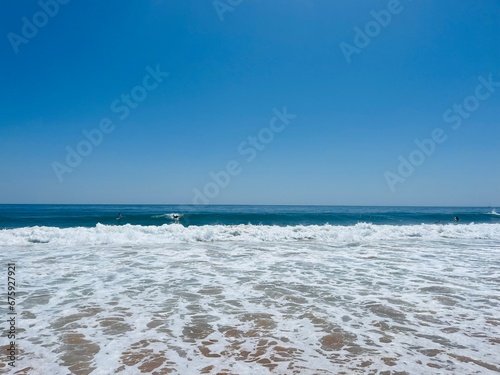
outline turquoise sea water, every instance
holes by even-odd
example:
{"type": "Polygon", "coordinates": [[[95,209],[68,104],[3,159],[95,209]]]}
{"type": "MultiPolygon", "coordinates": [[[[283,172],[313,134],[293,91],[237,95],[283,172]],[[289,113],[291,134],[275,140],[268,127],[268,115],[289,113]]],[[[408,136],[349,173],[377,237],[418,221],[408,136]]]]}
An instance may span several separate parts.
{"type": "Polygon", "coordinates": [[[461,223],[500,223],[500,214],[497,214],[494,208],[481,207],[360,207],[338,206],[206,206],[174,205],[0,205],[0,228],[18,228],[32,226],[47,226],[64,228],[73,227],[92,227],[99,223],[106,225],[120,225],[127,224],[147,226],[156,226],[178,222],[183,225],[234,225],[243,224],[284,226],[289,225],[353,225],[359,223],[398,225],[453,223],[455,215],[459,217],[461,223]],[[172,214],[179,214],[179,219],[175,220],[172,214]],[[120,220],[115,219],[121,212],[122,216],[120,220]]]}

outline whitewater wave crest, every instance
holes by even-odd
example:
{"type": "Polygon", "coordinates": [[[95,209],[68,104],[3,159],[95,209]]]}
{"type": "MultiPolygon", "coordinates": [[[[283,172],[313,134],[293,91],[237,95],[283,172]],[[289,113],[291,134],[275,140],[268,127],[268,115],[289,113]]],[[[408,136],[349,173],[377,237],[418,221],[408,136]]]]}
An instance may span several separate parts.
{"type": "Polygon", "coordinates": [[[47,244],[61,246],[122,245],[153,245],[168,243],[225,242],[229,241],[252,242],[310,241],[338,245],[355,243],[364,244],[376,243],[380,244],[384,241],[440,241],[450,239],[474,240],[479,239],[500,241],[500,224],[488,224],[448,225],[430,224],[400,226],[361,223],[351,226],[315,225],[301,226],[229,225],[183,226],[179,224],[167,224],[160,226],[146,226],[132,225],[114,226],[98,224],[94,227],[59,228],[55,227],[29,227],[0,230],[0,246],[43,246],[47,244]]]}
{"type": "Polygon", "coordinates": [[[170,213],[166,214],[153,215],[151,218],[157,219],[158,218],[164,218],[173,220],[177,220],[181,218],[183,215],[179,213],[170,213]]]}

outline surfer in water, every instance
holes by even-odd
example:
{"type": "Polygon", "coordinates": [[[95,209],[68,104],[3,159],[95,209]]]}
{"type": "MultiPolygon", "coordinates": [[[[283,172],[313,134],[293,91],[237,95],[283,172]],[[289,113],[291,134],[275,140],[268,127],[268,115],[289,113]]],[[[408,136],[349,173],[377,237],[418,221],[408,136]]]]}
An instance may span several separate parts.
{"type": "Polygon", "coordinates": [[[120,213],[119,213],[116,218],[116,220],[120,221],[123,217],[124,216],[120,213]]]}
{"type": "Polygon", "coordinates": [[[455,216],[454,219],[455,222],[459,222],[459,220],[460,220],[458,216],[455,216]]]}

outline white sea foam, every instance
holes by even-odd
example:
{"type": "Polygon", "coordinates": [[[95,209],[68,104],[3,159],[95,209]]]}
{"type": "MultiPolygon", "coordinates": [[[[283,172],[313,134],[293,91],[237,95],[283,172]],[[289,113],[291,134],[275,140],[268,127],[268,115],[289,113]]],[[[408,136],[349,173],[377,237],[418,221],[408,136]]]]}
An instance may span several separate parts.
{"type": "Polygon", "coordinates": [[[490,240],[500,240],[500,224],[489,224],[447,225],[431,224],[396,226],[361,223],[353,226],[312,225],[308,226],[289,226],[285,227],[258,225],[213,225],[185,227],[179,224],[173,224],[158,226],[140,226],[127,224],[122,226],[110,226],[99,224],[93,228],[82,227],[61,229],[54,227],[30,227],[0,230],[0,246],[34,246],[40,244],[47,244],[60,246],[97,245],[115,245],[140,244],[145,246],[149,244],[233,241],[254,242],[319,241],[323,243],[338,244],[360,243],[367,244],[373,241],[389,240],[393,241],[413,239],[442,241],[452,239],[475,240],[479,239],[490,240]]]}
{"type": "Polygon", "coordinates": [[[169,214],[165,214],[153,215],[152,218],[165,218],[169,219],[174,220],[180,219],[183,215],[179,213],[167,213],[169,214]]]}
{"type": "MultiPolygon", "coordinates": [[[[141,373],[218,374],[339,374],[402,373],[493,374],[499,372],[498,346],[500,340],[500,224],[386,226],[360,224],[353,226],[307,226],[279,227],[250,225],[190,227],[171,225],[145,227],[128,225],[62,229],[43,227],[26,228],[0,231],[0,261],[16,263],[18,289],[19,355],[16,371],[27,368],[26,374],[137,374],[141,373]]],[[[0,304],[0,313],[6,317],[5,306],[0,304]]]]}

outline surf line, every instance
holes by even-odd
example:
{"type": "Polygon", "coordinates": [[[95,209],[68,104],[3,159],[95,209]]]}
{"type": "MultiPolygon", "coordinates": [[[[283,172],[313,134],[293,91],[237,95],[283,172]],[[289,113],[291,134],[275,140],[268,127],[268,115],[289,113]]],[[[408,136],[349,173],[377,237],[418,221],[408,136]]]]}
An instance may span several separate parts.
{"type": "MultiPolygon", "coordinates": [[[[251,163],[257,157],[258,153],[263,151],[274,139],[276,133],[282,132],[289,125],[291,120],[298,116],[287,112],[287,108],[283,107],[282,112],[275,108],[272,110],[274,115],[271,119],[268,126],[261,128],[256,136],[248,136],[246,140],[240,143],[237,148],[239,155],[242,156],[247,163],[251,163]]],[[[193,205],[205,205],[210,203],[210,200],[215,198],[220,194],[221,190],[228,187],[232,178],[240,174],[243,169],[241,163],[234,159],[228,161],[225,168],[215,173],[211,171],[209,174],[211,181],[207,182],[202,189],[194,188],[193,191],[194,195],[192,201],[193,205]]]]}

